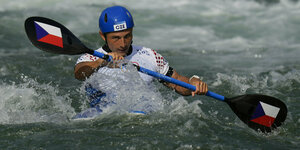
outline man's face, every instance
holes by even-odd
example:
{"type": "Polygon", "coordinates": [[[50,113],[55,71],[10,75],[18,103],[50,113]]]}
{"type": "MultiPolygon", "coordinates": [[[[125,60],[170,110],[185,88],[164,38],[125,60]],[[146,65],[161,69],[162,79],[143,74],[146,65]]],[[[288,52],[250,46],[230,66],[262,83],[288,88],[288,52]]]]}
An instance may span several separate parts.
{"type": "MultiPolygon", "coordinates": [[[[112,52],[117,52],[124,56],[128,53],[130,46],[132,42],[133,35],[132,32],[132,28],[121,31],[115,32],[111,32],[106,34],[106,38],[108,46],[112,52]]],[[[101,37],[105,40],[104,35],[100,32],[101,37]]]]}

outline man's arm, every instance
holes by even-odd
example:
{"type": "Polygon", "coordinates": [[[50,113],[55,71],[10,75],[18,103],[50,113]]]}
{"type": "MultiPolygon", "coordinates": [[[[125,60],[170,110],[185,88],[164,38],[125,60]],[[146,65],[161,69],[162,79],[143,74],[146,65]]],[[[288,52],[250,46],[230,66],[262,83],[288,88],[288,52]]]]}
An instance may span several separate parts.
{"type": "MultiPolygon", "coordinates": [[[[75,78],[82,81],[89,77],[101,67],[105,66],[109,63],[106,60],[99,58],[97,60],[93,61],[83,62],[79,63],[75,66],[74,71],[75,78]]],[[[121,60],[125,58],[116,52],[112,52],[107,54],[113,57],[113,61],[121,60]]],[[[115,64],[111,64],[107,67],[114,68],[119,67],[115,64]]]]}
{"type": "Polygon", "coordinates": [[[106,61],[102,59],[101,60],[100,58],[95,61],[87,62],[83,62],[79,63],[75,66],[74,71],[75,78],[82,81],[91,76],[92,74],[93,73],[98,70],[98,68],[105,65],[106,63],[106,61]]]}
{"type": "Polygon", "coordinates": [[[175,84],[171,83],[163,83],[168,87],[175,89],[176,92],[184,96],[188,96],[190,95],[194,96],[195,94],[202,95],[206,94],[207,90],[208,92],[207,84],[203,82],[199,79],[195,78],[191,78],[191,79],[187,77],[180,75],[174,70],[173,69],[173,73],[171,77],[178,80],[191,84],[195,86],[196,86],[196,91],[192,91],[190,90],[175,84]]]}

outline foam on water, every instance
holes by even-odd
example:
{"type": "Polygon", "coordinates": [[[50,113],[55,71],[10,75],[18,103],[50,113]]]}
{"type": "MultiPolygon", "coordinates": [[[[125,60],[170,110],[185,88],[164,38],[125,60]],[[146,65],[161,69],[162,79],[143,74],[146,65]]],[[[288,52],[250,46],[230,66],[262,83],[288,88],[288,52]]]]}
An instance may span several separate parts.
{"type": "Polygon", "coordinates": [[[145,17],[146,21],[149,17],[153,19],[146,22],[155,22],[162,21],[165,23],[149,27],[143,23],[139,26],[137,25],[136,30],[143,30],[141,26],[145,26],[149,29],[149,34],[143,35],[138,37],[140,43],[145,43],[151,47],[157,47],[161,49],[178,49],[194,47],[195,48],[211,50],[220,49],[228,51],[244,51],[249,48],[254,47],[272,47],[289,48],[299,47],[299,43],[294,41],[300,37],[296,34],[295,27],[296,23],[298,22],[296,18],[300,14],[299,3],[296,4],[292,2],[285,0],[275,6],[267,7],[253,1],[232,1],[230,0],[219,2],[213,0],[204,3],[194,2],[189,2],[187,6],[182,6],[180,10],[171,5],[166,8],[159,7],[155,8],[150,7],[150,9],[155,9],[156,12],[149,14],[144,13],[141,17],[145,17]],[[196,7],[199,9],[190,9],[196,7]],[[150,41],[147,39],[154,39],[150,41]],[[148,17],[145,15],[151,15],[148,17]]]}
{"type": "Polygon", "coordinates": [[[127,61],[126,69],[118,70],[120,69],[104,71],[100,73],[94,75],[85,82],[87,84],[91,84],[95,87],[99,89],[107,95],[104,99],[106,101],[112,101],[116,103],[116,105],[111,106],[110,110],[127,112],[131,110],[136,111],[142,111],[149,112],[161,110],[164,106],[164,101],[162,97],[155,89],[153,85],[148,84],[144,81],[141,78],[135,67],[133,67],[131,63],[127,61]]]}
{"type": "Polygon", "coordinates": [[[87,2],[66,0],[64,1],[46,1],[34,0],[29,3],[18,1],[4,1],[0,8],[2,11],[20,11],[26,8],[25,13],[27,16],[34,15],[39,15],[52,18],[64,24],[76,34],[89,32],[97,34],[98,30],[98,22],[99,12],[105,7],[116,4],[125,6],[132,10],[136,23],[135,29],[137,33],[134,40],[138,44],[140,44],[157,49],[168,50],[172,49],[193,48],[212,50],[220,49],[225,50],[233,50],[238,51],[245,50],[251,47],[267,47],[293,48],[291,49],[299,48],[299,43],[295,41],[300,38],[295,30],[298,22],[300,4],[292,2],[289,0],[283,0],[279,3],[269,7],[260,4],[254,1],[246,0],[238,1],[232,0],[220,1],[214,0],[202,2],[194,0],[183,0],[155,2],[141,1],[138,3],[131,1],[122,2],[118,1],[105,1],[100,3],[95,0],[87,2]],[[76,6],[76,12],[69,6],[71,4],[76,6]],[[42,10],[48,14],[40,13],[37,9],[42,10]],[[65,14],[60,16],[56,12],[65,14]],[[148,23],[155,24],[149,26],[148,23]],[[84,11],[87,9],[91,11],[84,11]]]}
{"type": "Polygon", "coordinates": [[[280,95],[288,94],[284,92],[286,92],[290,93],[294,92],[298,89],[299,89],[298,85],[300,85],[299,75],[299,71],[294,69],[288,72],[285,72],[286,68],[282,66],[274,70],[268,71],[258,74],[242,75],[238,75],[234,74],[230,75],[222,73],[218,73],[217,76],[216,80],[212,83],[212,87],[216,87],[224,85],[230,85],[227,92],[239,94],[254,93],[258,93],[275,95],[279,94],[280,95]]]}
{"type": "Polygon", "coordinates": [[[32,79],[29,79],[25,76],[23,76],[24,82],[19,84],[11,83],[12,84],[1,83],[0,88],[0,124],[18,124],[40,122],[51,122],[60,123],[68,121],[68,118],[74,114],[74,110],[70,104],[71,102],[67,95],[59,95],[56,87],[54,87],[49,84],[41,84],[32,79]]]}

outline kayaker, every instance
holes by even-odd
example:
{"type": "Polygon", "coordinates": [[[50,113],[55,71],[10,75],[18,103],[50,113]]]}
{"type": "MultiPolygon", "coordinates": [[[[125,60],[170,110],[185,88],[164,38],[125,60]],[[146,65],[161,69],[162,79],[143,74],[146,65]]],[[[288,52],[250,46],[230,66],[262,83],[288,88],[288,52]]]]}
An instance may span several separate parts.
{"type": "MultiPolygon", "coordinates": [[[[183,76],[176,72],[176,70],[171,67],[165,58],[156,51],[146,47],[138,46],[132,44],[134,23],[133,18],[131,14],[125,7],[119,6],[111,6],[102,11],[99,20],[99,26],[100,30],[99,33],[101,37],[105,42],[105,45],[95,51],[98,51],[112,56],[114,61],[126,59],[135,64],[143,67],[171,77],[175,79],[180,80],[193,85],[196,86],[196,91],[191,91],[187,89],[177,85],[170,83],[162,82],[164,85],[173,89],[178,93],[184,96],[193,95],[201,95],[205,94],[208,90],[207,84],[199,79],[199,77],[195,75],[191,77],[187,77],[183,76]]],[[[100,73],[107,70],[112,69],[111,66],[107,66],[108,63],[103,59],[94,56],[89,54],[84,54],[77,60],[76,65],[74,70],[75,78],[79,80],[84,80],[90,77],[94,73],[100,73]]],[[[106,94],[99,91],[91,86],[88,86],[86,89],[91,99],[96,99],[106,94]]],[[[146,82],[151,82],[154,78],[145,74],[140,73],[141,78],[146,82]]]]}

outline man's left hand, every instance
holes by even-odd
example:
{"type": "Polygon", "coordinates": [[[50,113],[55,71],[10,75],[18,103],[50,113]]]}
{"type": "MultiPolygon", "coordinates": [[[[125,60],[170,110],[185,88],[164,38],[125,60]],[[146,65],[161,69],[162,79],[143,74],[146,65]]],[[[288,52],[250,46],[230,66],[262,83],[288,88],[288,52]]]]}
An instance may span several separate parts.
{"type": "Polygon", "coordinates": [[[195,78],[191,78],[190,83],[195,86],[196,86],[196,91],[194,91],[192,92],[192,96],[195,96],[195,94],[200,95],[205,95],[207,93],[208,89],[208,87],[206,83],[201,81],[200,79],[195,78]]]}

